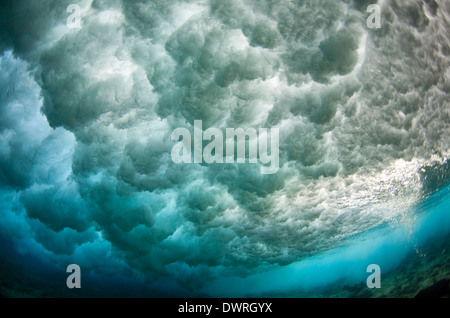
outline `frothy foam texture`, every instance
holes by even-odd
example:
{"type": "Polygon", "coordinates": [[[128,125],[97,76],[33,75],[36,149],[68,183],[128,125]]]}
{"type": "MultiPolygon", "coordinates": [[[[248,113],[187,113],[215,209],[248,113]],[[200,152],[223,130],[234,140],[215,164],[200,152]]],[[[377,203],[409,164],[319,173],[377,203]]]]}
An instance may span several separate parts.
{"type": "Polygon", "coordinates": [[[2,196],[0,226],[2,235],[15,242],[18,248],[62,264],[75,255],[85,270],[102,271],[103,259],[110,264],[108,271],[132,274],[154,282],[169,276],[185,289],[199,290],[221,275],[245,276],[271,266],[286,265],[341,245],[350,237],[387,223],[408,223],[412,217],[410,208],[423,198],[421,167],[444,163],[450,155],[450,106],[447,94],[450,90],[450,9],[448,1],[380,1],[383,27],[373,30],[366,27],[366,1],[142,1],[81,1],[81,28],[66,27],[68,3],[47,1],[4,1],[1,15],[0,41],[3,51],[0,67],[0,176],[2,196]],[[187,126],[201,119],[204,132],[209,128],[279,129],[279,170],[274,174],[261,174],[259,164],[176,164],[170,157],[175,142],[169,137],[176,128],[187,126]]]}

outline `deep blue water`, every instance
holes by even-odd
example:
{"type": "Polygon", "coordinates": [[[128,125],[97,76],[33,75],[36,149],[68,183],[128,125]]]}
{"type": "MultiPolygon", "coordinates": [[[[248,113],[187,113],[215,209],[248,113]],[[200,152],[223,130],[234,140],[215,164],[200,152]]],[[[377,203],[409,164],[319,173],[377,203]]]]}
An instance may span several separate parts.
{"type": "Polygon", "coordinates": [[[0,294],[9,297],[175,296],[390,297],[413,297],[419,290],[450,276],[449,220],[450,140],[450,2],[446,0],[383,0],[189,0],[81,0],[75,5],[69,0],[3,0],[0,7],[0,294]],[[269,163],[251,162],[250,150],[234,154],[230,164],[218,147],[209,148],[214,161],[174,160],[174,149],[202,148],[234,142],[223,132],[239,130],[280,132],[270,136],[272,174],[261,173],[269,163]],[[78,264],[82,271],[82,289],[70,291],[65,284],[67,265],[78,264]],[[373,263],[381,269],[381,288],[368,289],[366,268],[373,263]],[[188,142],[187,138],[200,120],[203,128],[188,142]],[[214,141],[194,137],[214,131],[214,141]],[[171,135],[179,130],[187,132],[181,142],[171,135]],[[379,15],[377,27],[368,22],[373,13],[379,15]]]}

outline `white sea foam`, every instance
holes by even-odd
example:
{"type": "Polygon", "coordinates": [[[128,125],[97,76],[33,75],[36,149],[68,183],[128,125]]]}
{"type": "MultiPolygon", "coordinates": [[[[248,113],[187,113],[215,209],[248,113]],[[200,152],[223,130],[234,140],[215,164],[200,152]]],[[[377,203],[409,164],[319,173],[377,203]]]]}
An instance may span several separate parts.
{"type": "MultiPolygon", "coordinates": [[[[53,7],[43,0],[29,7],[21,3],[14,8],[16,16],[26,15],[30,23],[22,24],[22,19],[4,19],[1,46],[15,49],[3,54],[1,62],[0,179],[3,188],[19,195],[5,195],[9,203],[2,206],[1,229],[18,228],[7,232],[8,239],[40,243],[27,245],[53,256],[86,253],[87,264],[98,254],[94,249],[97,243],[119,269],[126,265],[150,279],[174,274],[179,269],[186,274],[176,278],[179,284],[195,290],[223,273],[245,275],[272,265],[285,265],[336,247],[352,236],[386,223],[403,224],[413,219],[410,208],[423,197],[420,168],[449,159],[450,149],[449,79],[450,53],[450,9],[447,1],[436,1],[437,9],[417,1],[382,1],[382,29],[368,29],[365,25],[366,10],[355,2],[343,1],[143,1],[83,2],[82,28],[70,30],[61,27],[67,16],[63,2],[53,7]],[[204,127],[280,128],[280,170],[272,176],[260,175],[258,165],[175,165],[169,157],[173,144],[169,137],[175,127],[186,127],[195,120],[202,120],[204,127]],[[37,111],[42,102],[42,115],[37,111]]],[[[13,9],[5,7],[3,16],[13,9]]]]}

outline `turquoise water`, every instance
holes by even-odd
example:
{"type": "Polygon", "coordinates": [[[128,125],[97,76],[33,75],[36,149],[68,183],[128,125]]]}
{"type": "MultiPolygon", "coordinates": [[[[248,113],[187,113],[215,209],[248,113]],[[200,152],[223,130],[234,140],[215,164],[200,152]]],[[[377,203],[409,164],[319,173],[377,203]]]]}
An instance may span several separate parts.
{"type": "Polygon", "coordinates": [[[15,297],[26,295],[82,297],[109,295],[178,296],[409,297],[448,274],[449,260],[450,100],[450,2],[446,0],[378,0],[379,27],[369,26],[369,0],[81,0],[75,5],[69,0],[3,0],[0,4],[0,232],[1,253],[0,294],[15,297]],[[280,132],[272,136],[279,142],[271,162],[278,168],[274,174],[261,174],[263,161],[250,162],[250,153],[237,154],[228,164],[195,160],[173,161],[172,152],[177,142],[170,137],[179,129],[193,135],[194,149],[208,149],[206,141],[196,137],[214,129],[214,145],[227,144],[227,129],[280,132]],[[80,265],[83,275],[82,290],[69,291],[64,283],[68,264],[80,265]],[[377,264],[381,270],[381,289],[367,288],[368,265],[377,264]],[[202,128],[194,132],[194,122],[202,122],[202,128]]]}
{"type": "MultiPolygon", "coordinates": [[[[440,280],[450,277],[450,185],[432,194],[413,209],[414,219],[409,224],[386,224],[351,239],[345,246],[301,261],[244,278],[228,277],[218,280],[196,296],[229,297],[249,297],[257,295],[264,297],[394,297],[414,297],[420,290],[430,286],[440,280]],[[381,271],[381,288],[368,289],[365,281],[370,273],[366,273],[367,264],[379,264],[381,271]]],[[[134,280],[112,276],[97,275],[89,276],[82,292],[69,291],[61,286],[66,274],[56,266],[28,256],[15,254],[3,241],[0,279],[2,283],[0,294],[9,297],[95,297],[101,296],[114,297],[152,297],[195,296],[172,285],[173,290],[167,289],[170,284],[165,286],[166,292],[157,291],[134,280]]]]}
{"type": "Polygon", "coordinates": [[[239,278],[231,278],[223,279],[211,288],[211,292],[218,291],[216,296],[249,296],[261,294],[273,297],[413,297],[420,290],[450,276],[450,185],[434,193],[411,210],[412,217],[411,222],[404,224],[395,223],[385,224],[352,239],[341,248],[322,254],[267,272],[251,276],[245,279],[239,278]],[[366,284],[366,280],[370,273],[366,273],[366,269],[369,264],[378,264],[381,270],[381,289],[369,289],[366,284]]]}

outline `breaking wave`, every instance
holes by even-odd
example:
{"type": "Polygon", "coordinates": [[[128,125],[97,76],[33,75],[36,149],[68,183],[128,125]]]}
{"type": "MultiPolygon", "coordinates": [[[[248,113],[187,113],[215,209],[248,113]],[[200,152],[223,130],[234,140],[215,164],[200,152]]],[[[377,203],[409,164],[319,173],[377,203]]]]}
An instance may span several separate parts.
{"type": "MultiPolygon", "coordinates": [[[[2,1],[0,20],[0,184],[0,235],[23,255],[33,255],[64,269],[70,262],[79,264],[83,271],[151,283],[152,289],[181,294],[238,295],[240,281],[258,286],[269,277],[276,283],[246,291],[251,294],[279,292],[291,275],[302,286],[317,286],[349,275],[341,273],[353,258],[362,274],[350,275],[355,282],[363,277],[371,255],[395,255],[415,246],[410,231],[416,233],[423,215],[449,223],[445,212],[420,214],[418,207],[432,195],[443,192],[449,183],[450,125],[450,72],[450,7],[448,1],[381,1],[382,28],[373,30],[366,26],[368,1],[254,1],[250,0],[144,1],[80,1],[81,29],[69,29],[66,24],[68,1],[2,1]],[[178,127],[192,127],[194,120],[202,120],[204,127],[280,128],[280,169],[275,175],[261,175],[259,164],[206,165],[198,164],[182,165],[171,162],[171,132],[178,127]],[[400,237],[398,245],[383,248],[394,237],[400,237]]],[[[428,230],[449,231],[437,221],[428,230]]],[[[384,268],[394,269],[397,263],[388,261],[384,268]]],[[[295,295],[297,284],[286,287],[295,295]]]]}

